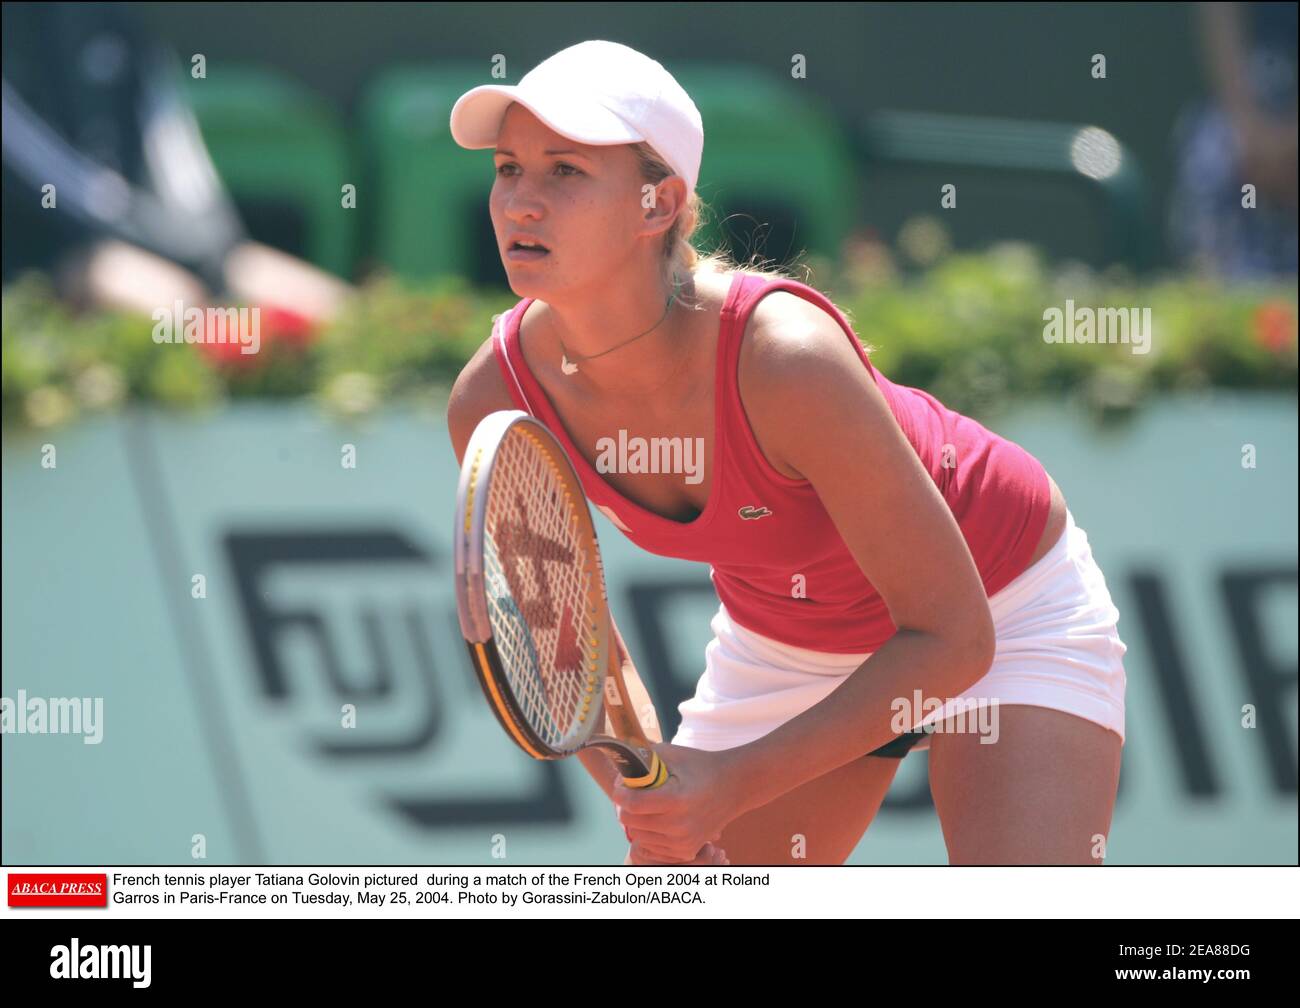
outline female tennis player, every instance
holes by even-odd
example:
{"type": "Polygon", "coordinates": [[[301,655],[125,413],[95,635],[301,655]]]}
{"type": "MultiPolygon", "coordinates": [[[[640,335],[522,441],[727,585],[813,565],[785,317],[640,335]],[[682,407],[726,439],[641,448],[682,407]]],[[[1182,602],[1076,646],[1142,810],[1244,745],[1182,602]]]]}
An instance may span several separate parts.
{"type": "Polygon", "coordinates": [[[840,864],[864,836],[907,750],[928,747],[931,790],[952,864],[1101,864],[1116,794],[1124,729],[1124,648],[1106,583],[1056,484],[1032,455],[920,391],[893,384],[876,370],[843,313],[821,293],[778,272],[739,268],[721,256],[699,257],[690,241],[701,208],[695,189],[704,144],[701,117],[690,98],[661,64],[621,44],[588,40],[546,59],[514,86],[486,85],[466,92],[451,111],[451,133],[463,148],[495,150],[490,214],[510,285],[523,300],[503,316],[455,383],[447,416],[458,457],[484,414],[519,408],[544,421],[570,453],[589,498],[631,541],[653,553],[707,562],[720,600],[701,678],[672,743],[654,746],[673,773],[660,790],[630,791],[602,754],[583,753],[583,762],[614,802],[631,844],[627,863],[840,864]],[[641,438],[701,446],[703,463],[645,467],[608,449],[641,438]]]}

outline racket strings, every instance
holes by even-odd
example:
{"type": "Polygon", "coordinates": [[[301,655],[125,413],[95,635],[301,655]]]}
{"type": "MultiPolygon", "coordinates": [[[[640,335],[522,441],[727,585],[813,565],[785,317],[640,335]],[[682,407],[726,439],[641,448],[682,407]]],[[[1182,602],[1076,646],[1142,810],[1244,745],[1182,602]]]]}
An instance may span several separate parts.
{"type": "Polygon", "coordinates": [[[486,509],[485,529],[487,589],[493,632],[511,690],[527,719],[545,744],[561,751],[575,748],[589,733],[593,713],[598,710],[599,661],[594,599],[600,596],[599,574],[572,493],[561,478],[554,462],[529,432],[513,431],[503,440],[494,467],[486,509]]]}

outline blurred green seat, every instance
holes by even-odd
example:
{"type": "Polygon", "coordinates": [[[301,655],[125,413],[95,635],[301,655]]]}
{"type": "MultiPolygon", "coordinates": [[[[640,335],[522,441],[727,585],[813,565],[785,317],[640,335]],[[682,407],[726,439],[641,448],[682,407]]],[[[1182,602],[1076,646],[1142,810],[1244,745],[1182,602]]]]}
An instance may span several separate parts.
{"type": "MultiPolygon", "coordinates": [[[[276,72],[259,68],[222,66],[200,81],[185,75],[187,89],[204,139],[222,178],[253,235],[341,276],[349,276],[356,257],[357,213],[342,208],[342,185],[359,182],[352,173],[344,133],[330,106],[300,85],[276,72]]],[[[360,191],[358,205],[370,194],[360,191]]]]}
{"type": "Polygon", "coordinates": [[[857,200],[851,149],[829,111],[805,83],[745,65],[683,63],[670,69],[698,106],[704,125],[705,142],[698,191],[714,212],[699,234],[703,248],[724,244],[743,259],[753,250],[778,261],[787,261],[804,250],[834,258],[856,222],[857,200]],[[774,226],[763,248],[737,247],[734,235],[745,222],[726,219],[729,214],[753,214],[759,227],[774,226]]]}
{"type": "MultiPolygon", "coordinates": [[[[857,134],[859,150],[869,173],[885,165],[897,167],[915,178],[915,167],[985,171],[984,177],[997,179],[1002,190],[1015,187],[1006,198],[1024,201],[1027,181],[1065,186],[1088,197],[1087,202],[1101,208],[1107,236],[1105,254],[1113,261],[1123,261],[1143,270],[1153,261],[1147,185],[1136,156],[1110,133],[1097,127],[1066,123],[949,115],[887,110],[864,116],[857,134]]],[[[939,208],[938,192],[925,205],[939,208]]],[[[1065,201],[1057,201],[1058,208],[1070,205],[1065,201]]]]}
{"type": "Polygon", "coordinates": [[[360,124],[368,160],[367,171],[377,203],[373,211],[372,254],[405,279],[417,280],[455,273],[479,281],[494,280],[499,286],[504,276],[493,240],[487,202],[494,178],[491,151],[465,151],[451,137],[449,123],[452,106],[467,89],[494,81],[485,76],[482,63],[392,69],[379,76],[367,87],[360,103],[360,124]]]}

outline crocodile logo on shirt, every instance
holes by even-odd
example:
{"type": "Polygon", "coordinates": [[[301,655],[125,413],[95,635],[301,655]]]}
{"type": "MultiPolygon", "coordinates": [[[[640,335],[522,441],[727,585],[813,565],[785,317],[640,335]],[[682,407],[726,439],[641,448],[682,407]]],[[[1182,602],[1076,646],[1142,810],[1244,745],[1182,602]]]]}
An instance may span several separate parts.
{"type": "Polygon", "coordinates": [[[740,508],[737,513],[743,519],[758,519],[763,517],[770,516],[773,512],[764,506],[756,506],[748,505],[740,508]]]}

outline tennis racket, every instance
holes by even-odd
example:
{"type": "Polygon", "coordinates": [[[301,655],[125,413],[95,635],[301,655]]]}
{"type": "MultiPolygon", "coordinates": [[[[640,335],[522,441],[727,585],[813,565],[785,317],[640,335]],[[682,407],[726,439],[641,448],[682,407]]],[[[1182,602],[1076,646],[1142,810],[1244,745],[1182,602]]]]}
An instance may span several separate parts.
{"type": "Polygon", "coordinates": [[[667,768],[651,748],[630,701],[607,604],[601,558],[583,488],[563,447],[543,424],[520,410],[499,410],[482,418],[465,450],[457,493],[454,542],[457,609],[461,629],[479,682],[491,708],[511,740],[535,759],[560,759],[592,746],[612,757],[628,787],[657,788],[667,779],[667,768]],[[606,712],[613,735],[595,733],[606,712]]]}

